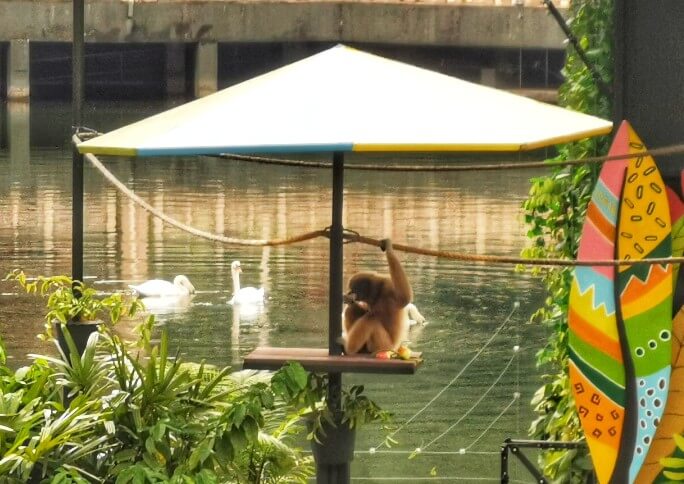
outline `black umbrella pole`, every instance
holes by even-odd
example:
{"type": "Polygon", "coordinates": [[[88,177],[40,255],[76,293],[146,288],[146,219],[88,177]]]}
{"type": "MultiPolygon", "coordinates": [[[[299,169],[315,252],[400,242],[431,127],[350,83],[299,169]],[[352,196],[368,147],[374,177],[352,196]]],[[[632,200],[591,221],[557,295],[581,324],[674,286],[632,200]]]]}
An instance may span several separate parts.
{"type": "MultiPolygon", "coordinates": [[[[329,299],[329,354],[340,355],[343,351],[338,339],[343,331],[341,321],[343,305],[343,227],[342,223],[343,207],[344,167],[344,154],[336,151],[333,156],[332,192],[332,222],[330,232],[329,299]]],[[[350,480],[350,461],[340,463],[334,459],[330,461],[326,459],[317,459],[316,466],[316,484],[348,484],[350,480]]],[[[338,426],[343,425],[340,421],[342,375],[338,373],[329,373],[328,398],[328,405],[335,419],[338,426]]],[[[324,441],[325,448],[338,456],[343,453],[343,449],[330,449],[341,444],[341,439],[334,438],[331,431],[324,441]]]]}
{"type": "Polygon", "coordinates": [[[83,209],[84,189],[83,174],[84,162],[83,155],[80,154],[75,146],[73,146],[72,161],[72,266],[72,278],[74,282],[79,281],[83,281],[83,209]]]}
{"type": "MultiPolygon", "coordinates": [[[[82,117],[84,93],[84,17],[85,13],[84,6],[84,0],[73,0],[72,76],[72,129],[76,134],[82,125],[82,117]]],[[[72,155],[72,275],[73,281],[83,281],[83,170],[84,160],[74,144],[72,155]]]]}

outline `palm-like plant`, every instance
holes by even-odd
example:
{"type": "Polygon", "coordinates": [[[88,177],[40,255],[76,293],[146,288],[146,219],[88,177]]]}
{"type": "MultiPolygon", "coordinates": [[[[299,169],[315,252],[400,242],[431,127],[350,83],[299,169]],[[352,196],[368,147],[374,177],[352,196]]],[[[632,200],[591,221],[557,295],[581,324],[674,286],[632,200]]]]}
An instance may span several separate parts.
{"type": "Polygon", "coordinates": [[[106,413],[101,412],[97,400],[88,400],[83,396],[72,402],[72,406],[65,410],[61,401],[61,391],[56,383],[55,370],[46,364],[45,360],[39,359],[33,366],[19,370],[12,375],[6,374],[2,379],[2,387],[0,393],[0,451],[3,456],[0,460],[0,475],[28,482],[30,478],[37,479],[48,475],[52,476],[70,466],[78,475],[89,475],[88,469],[79,467],[79,463],[86,461],[89,456],[106,448],[108,437],[103,432],[106,413]]]}
{"type": "Polygon", "coordinates": [[[68,391],[67,398],[80,394],[93,398],[101,397],[110,393],[113,383],[111,376],[111,364],[108,358],[103,354],[97,355],[100,333],[92,333],[89,337],[84,351],[82,355],[77,350],[74,341],[65,329],[65,339],[69,350],[68,354],[64,352],[61,346],[54,341],[61,358],[57,358],[49,356],[37,356],[35,357],[50,362],[55,372],[53,376],[57,385],[68,391]]]}

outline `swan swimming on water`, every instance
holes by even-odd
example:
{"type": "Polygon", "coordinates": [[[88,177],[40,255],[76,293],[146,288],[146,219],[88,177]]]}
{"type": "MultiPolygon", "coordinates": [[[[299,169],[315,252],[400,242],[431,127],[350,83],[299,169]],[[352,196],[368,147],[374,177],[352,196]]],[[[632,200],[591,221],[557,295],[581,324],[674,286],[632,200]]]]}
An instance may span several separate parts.
{"type": "Polygon", "coordinates": [[[231,270],[233,286],[233,297],[227,302],[232,305],[237,304],[261,304],[264,300],[264,291],[263,287],[258,289],[251,287],[247,287],[241,288],[240,285],[239,275],[242,271],[240,261],[233,261],[231,264],[231,270]]]}
{"type": "Polygon", "coordinates": [[[150,280],[138,285],[128,285],[132,289],[141,297],[155,297],[178,296],[187,296],[195,292],[195,288],[186,276],[182,275],[177,275],[172,283],[168,281],[157,279],[150,280]]]}
{"type": "Polygon", "coordinates": [[[409,303],[406,308],[408,314],[409,324],[411,325],[420,324],[418,325],[426,324],[426,320],[424,316],[420,312],[417,307],[413,303],[409,303]]]}

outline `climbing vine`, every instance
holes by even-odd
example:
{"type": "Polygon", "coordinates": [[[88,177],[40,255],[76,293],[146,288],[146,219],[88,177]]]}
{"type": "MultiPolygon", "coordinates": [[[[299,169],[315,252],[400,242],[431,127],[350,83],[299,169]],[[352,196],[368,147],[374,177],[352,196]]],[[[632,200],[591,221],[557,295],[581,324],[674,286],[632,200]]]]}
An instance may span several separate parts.
{"type": "MultiPolygon", "coordinates": [[[[584,439],[570,389],[568,374],[568,327],[567,314],[572,268],[539,268],[532,271],[541,278],[548,294],[542,306],[531,317],[550,329],[548,342],[537,354],[537,364],[547,371],[543,384],[536,392],[531,402],[537,417],[530,426],[529,433],[533,439],[571,441],[584,439]]],[[[600,167],[592,164],[554,169],[550,175],[532,179],[528,198],[523,205],[531,245],[522,252],[523,257],[533,258],[542,257],[575,259],[577,252],[578,242],[587,207],[600,167]]],[[[570,27],[588,57],[608,84],[612,84],[612,22],[613,0],[574,0],[570,14],[570,27]]],[[[611,119],[611,99],[600,92],[589,70],[569,45],[563,72],[566,80],[559,90],[559,103],[569,109],[611,119]]],[[[555,483],[581,483],[592,466],[586,450],[573,449],[545,452],[540,455],[540,464],[546,476],[555,483]]],[[[610,141],[605,137],[562,145],[555,160],[574,159],[606,153],[610,141]]]]}

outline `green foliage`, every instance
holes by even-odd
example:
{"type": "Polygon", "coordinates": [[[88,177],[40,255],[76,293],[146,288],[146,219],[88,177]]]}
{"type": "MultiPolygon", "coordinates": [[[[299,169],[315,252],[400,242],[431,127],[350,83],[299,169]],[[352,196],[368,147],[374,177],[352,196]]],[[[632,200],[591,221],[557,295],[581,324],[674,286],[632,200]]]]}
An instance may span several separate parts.
{"type": "MultiPolygon", "coordinates": [[[[220,370],[204,365],[185,365],[178,356],[170,358],[167,337],[163,332],[160,344],[152,347],[145,364],[128,352],[124,344],[117,336],[109,334],[105,337],[111,353],[116,393],[110,393],[109,405],[113,413],[115,449],[107,455],[108,478],[123,482],[179,482],[270,482],[287,477],[292,482],[305,482],[312,472],[311,464],[285,442],[292,433],[279,430],[272,434],[266,431],[268,418],[284,418],[279,423],[290,429],[298,416],[295,411],[283,412],[285,402],[278,397],[268,379],[254,378],[235,382],[228,367],[220,370]]],[[[273,376],[288,385],[294,385],[285,368],[273,376]]]]}
{"type": "MultiPolygon", "coordinates": [[[[67,330],[64,334],[69,350],[68,360],[55,341],[61,357],[33,355],[33,363],[14,372],[7,367],[4,346],[0,340],[0,472],[2,482],[115,483],[306,483],[313,473],[312,461],[290,443],[302,431],[300,409],[290,401],[291,394],[298,395],[309,381],[309,375],[298,364],[289,365],[272,375],[264,373],[257,374],[231,373],[230,368],[219,369],[203,364],[188,364],[170,353],[167,333],[163,331],[158,344],[152,344],[151,336],[154,317],[148,317],[138,327],[140,338],[137,347],[124,341],[106,325],[90,336],[83,354],[79,354],[67,330]]],[[[57,292],[70,290],[71,280],[64,277],[41,278],[31,283],[18,270],[10,276],[29,292],[52,296],[57,292]]],[[[99,316],[114,320],[130,308],[118,298],[111,304],[95,297],[88,287],[80,285],[81,290],[99,316]]],[[[61,294],[55,299],[66,300],[61,294]]]]}
{"type": "MultiPolygon", "coordinates": [[[[551,330],[548,342],[537,354],[537,363],[550,371],[544,377],[545,383],[535,394],[532,405],[538,417],[531,425],[529,433],[532,438],[546,440],[577,440],[583,437],[570,390],[567,372],[568,362],[568,337],[567,312],[572,270],[568,268],[540,268],[531,271],[541,278],[547,290],[547,296],[542,307],[534,313],[531,320],[540,322],[551,330]]],[[[525,219],[529,227],[527,235],[533,243],[521,253],[527,258],[576,258],[579,237],[586,212],[586,208],[596,181],[599,167],[595,165],[582,165],[573,167],[555,168],[550,175],[532,179],[529,197],[524,203],[525,219]]],[[[572,2],[571,28],[592,61],[609,85],[612,81],[612,0],[587,0],[572,2]]],[[[568,108],[611,119],[611,100],[601,94],[592,77],[590,72],[573,49],[569,46],[564,71],[565,81],[559,92],[560,103],[568,108]]],[[[554,482],[581,483],[591,466],[586,451],[568,450],[541,453],[540,462],[546,476],[554,482]]],[[[608,144],[606,137],[562,145],[555,160],[577,159],[606,153],[608,144]]]]}
{"type": "Polygon", "coordinates": [[[654,482],[659,482],[684,481],[684,436],[674,433],[673,438],[676,445],[674,452],[668,457],[660,459],[660,463],[664,469],[654,482]]]}
{"type": "Polygon", "coordinates": [[[391,418],[390,413],[381,409],[378,404],[363,394],[364,388],[361,384],[342,389],[341,400],[341,407],[335,415],[328,406],[328,374],[306,373],[298,363],[290,363],[282,373],[274,375],[272,382],[274,390],[286,400],[296,407],[312,424],[308,438],[318,440],[321,435],[324,421],[334,425],[343,424],[355,429],[358,425],[379,421],[386,422],[391,418]]]}
{"type": "MultiPolygon", "coordinates": [[[[221,370],[201,364],[186,364],[169,354],[167,334],[162,332],[160,341],[144,359],[112,332],[107,329],[91,336],[84,354],[73,356],[71,362],[48,356],[34,356],[33,365],[12,372],[3,365],[0,380],[0,473],[9,482],[26,482],[30,479],[68,483],[102,482],[121,483],[196,483],[243,482],[247,483],[306,482],[313,473],[311,458],[304,458],[299,450],[289,445],[291,440],[302,432],[299,413],[273,391],[269,374],[231,374],[229,367],[221,370]],[[68,403],[63,400],[63,389],[70,389],[68,403]]],[[[306,374],[301,367],[289,371],[287,367],[274,375],[275,379],[290,388],[297,388],[297,383],[291,379],[292,372],[306,374]]]]}
{"type": "Polygon", "coordinates": [[[70,277],[62,275],[52,276],[39,276],[34,279],[29,279],[23,271],[16,269],[6,275],[4,281],[14,281],[29,294],[37,294],[46,299],[46,332],[42,339],[52,338],[52,324],[55,320],[64,325],[68,322],[91,321],[99,319],[115,323],[123,316],[132,318],[144,305],[136,298],[132,298],[123,293],[116,293],[103,297],[98,297],[97,291],[79,281],[73,281],[70,277]]]}
{"type": "Polygon", "coordinates": [[[98,402],[78,398],[66,409],[61,398],[61,390],[55,378],[55,372],[46,360],[38,358],[32,366],[20,368],[14,373],[4,366],[0,380],[0,453],[3,457],[0,461],[0,475],[11,477],[20,482],[27,482],[29,478],[76,472],[80,476],[88,476],[87,470],[78,467],[75,463],[89,458],[94,453],[106,448],[106,438],[103,434],[103,414],[98,411],[98,402]]]}

